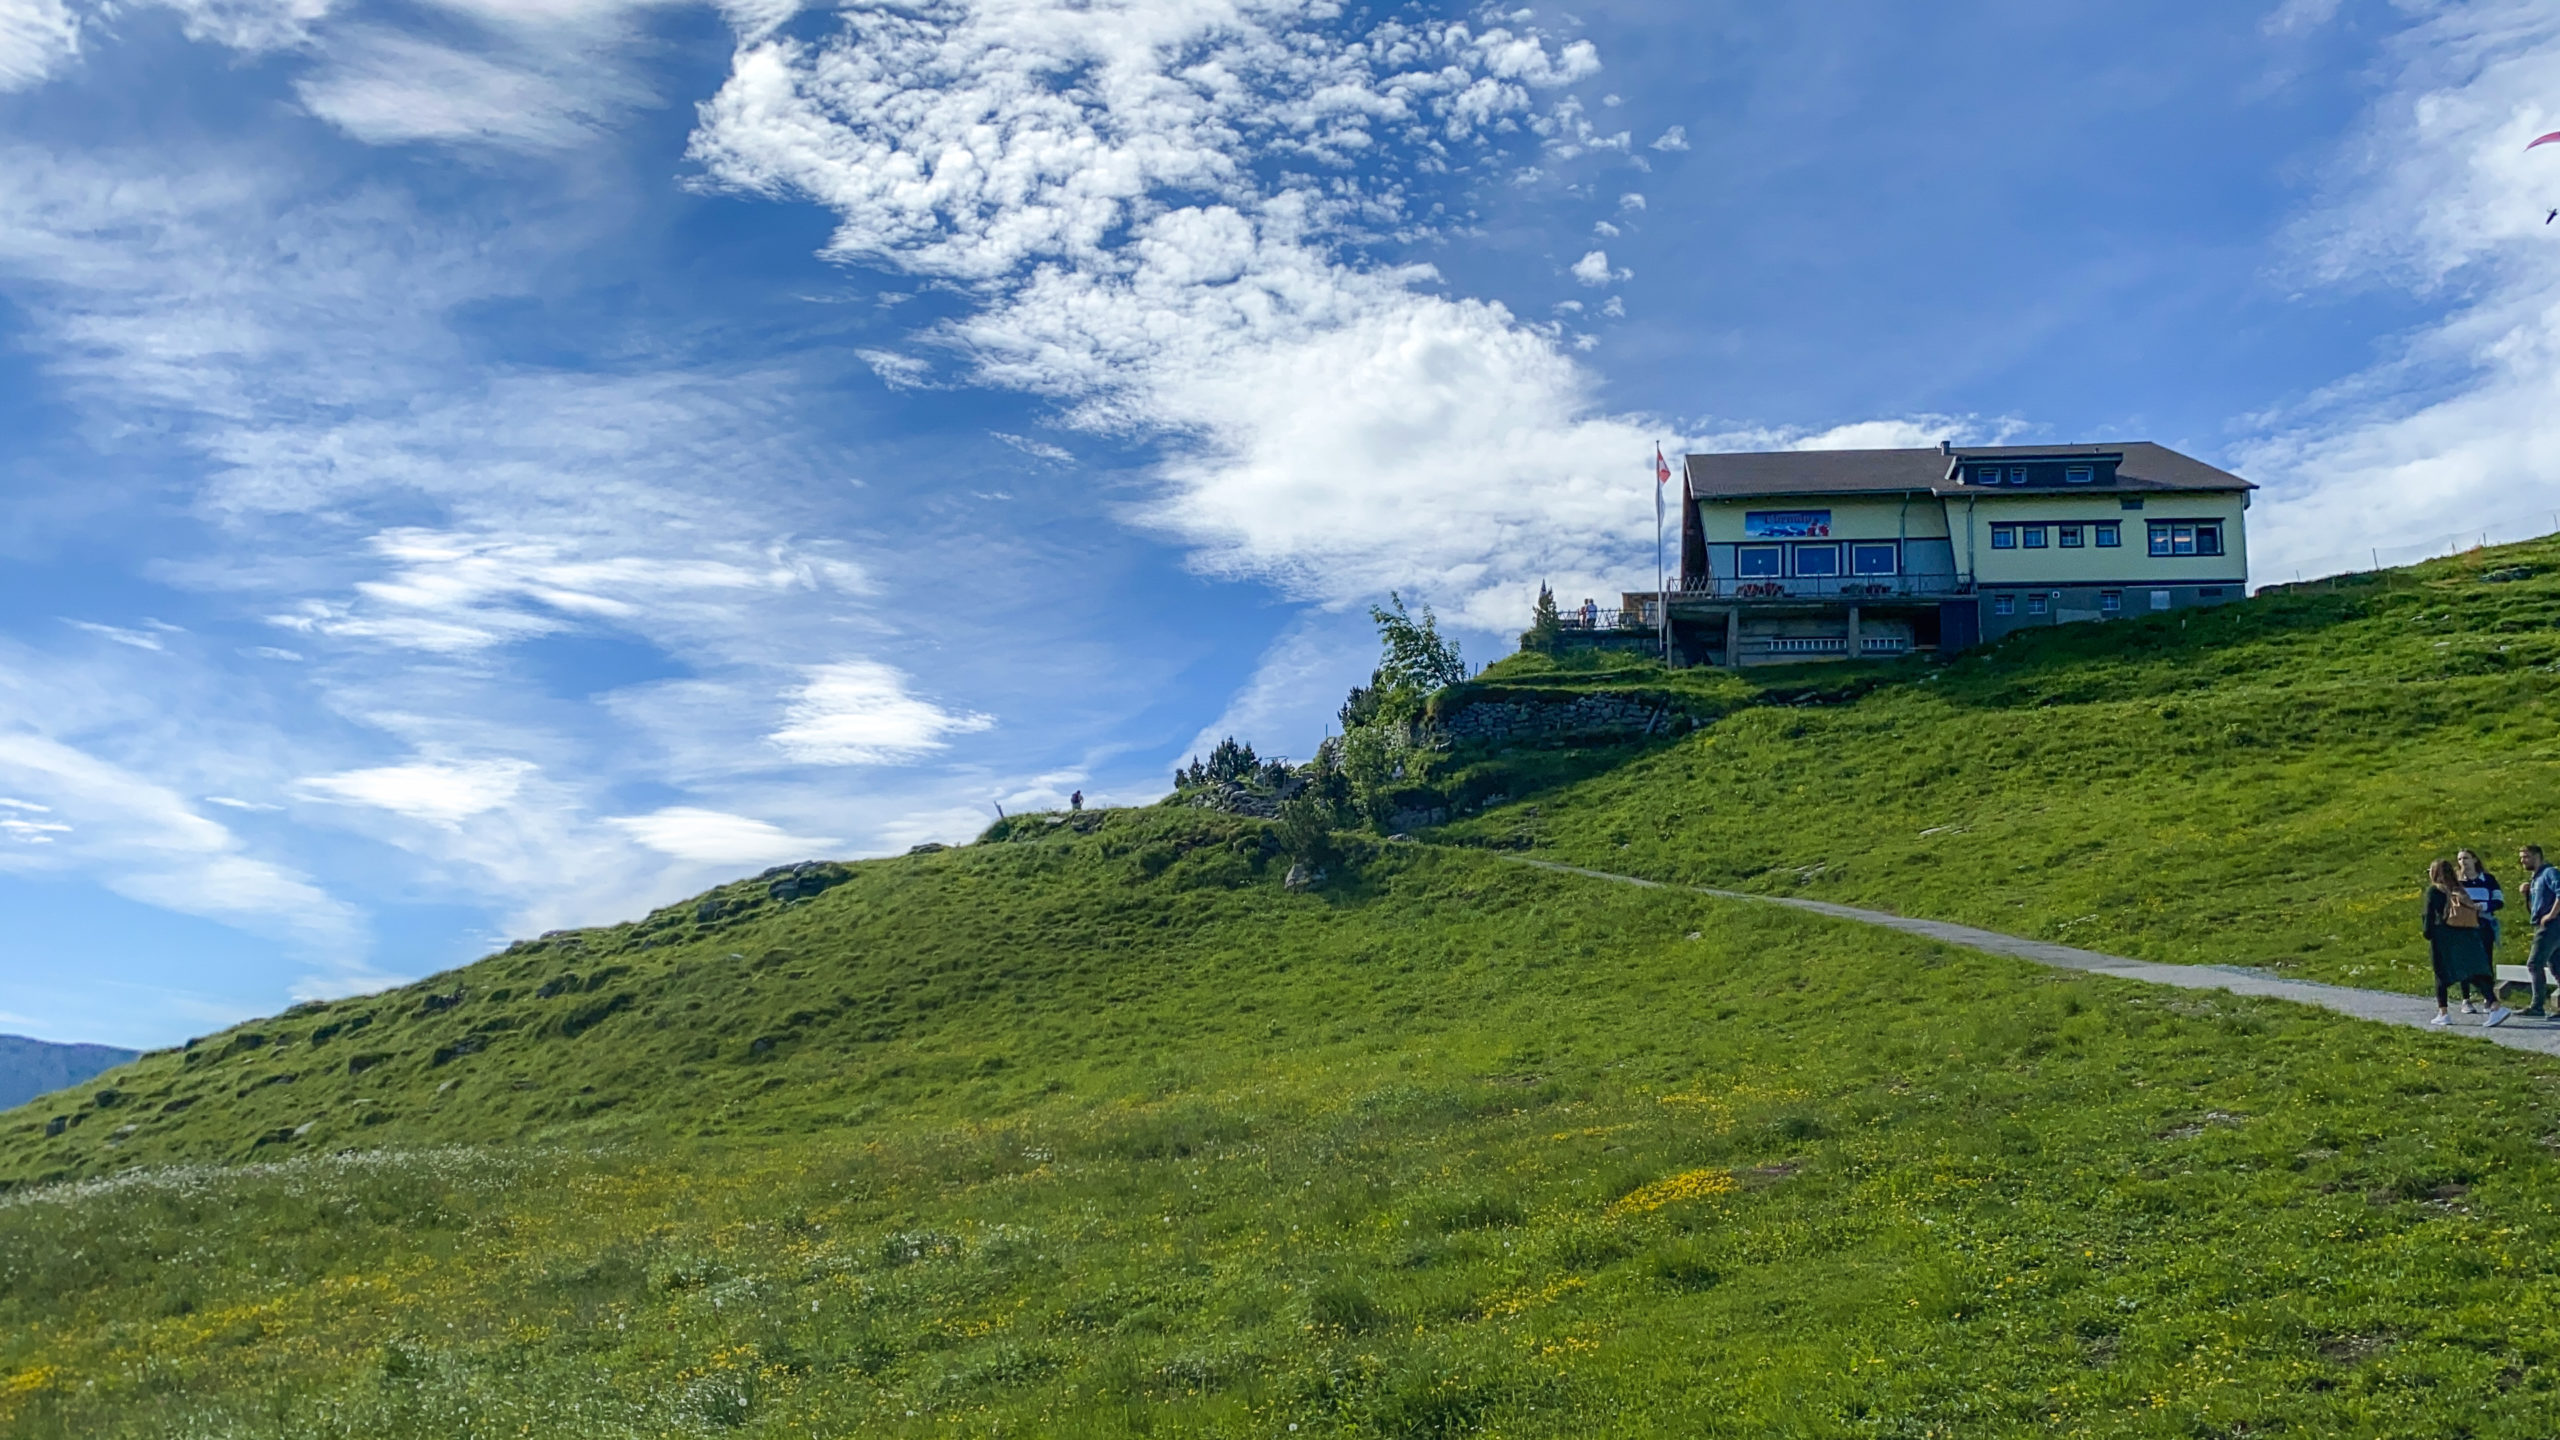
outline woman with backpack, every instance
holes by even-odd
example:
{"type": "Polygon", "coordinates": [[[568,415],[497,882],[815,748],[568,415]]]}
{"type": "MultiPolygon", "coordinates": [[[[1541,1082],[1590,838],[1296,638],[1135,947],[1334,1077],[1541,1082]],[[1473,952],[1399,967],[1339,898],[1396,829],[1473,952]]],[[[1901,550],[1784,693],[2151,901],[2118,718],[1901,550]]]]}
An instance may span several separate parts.
{"type": "MultiPolygon", "coordinates": [[[[2491,975],[2495,974],[2495,953],[2500,937],[2500,912],[2504,905],[2503,890],[2495,876],[2487,873],[2478,852],[2465,848],[2458,851],[2455,860],[2456,874],[2466,893],[2481,913],[2481,941],[2491,963],[2491,975]]],[[[2463,987],[2464,1013],[2474,1013],[2470,985],[2463,987]]],[[[2495,1005],[2495,982],[2493,978],[2486,1000],[2495,1005]]]]}
{"type": "Polygon", "coordinates": [[[2490,996],[2490,1008],[2483,1022],[2484,1027],[2501,1025],[2511,1013],[2495,999],[2495,972],[2481,935],[2483,915],[2449,861],[2437,860],[2430,865],[2422,927],[2430,945],[2438,1010],[2430,1025],[2441,1027],[2449,1026],[2449,991],[2453,984],[2467,982],[2483,989],[2490,996]]]}

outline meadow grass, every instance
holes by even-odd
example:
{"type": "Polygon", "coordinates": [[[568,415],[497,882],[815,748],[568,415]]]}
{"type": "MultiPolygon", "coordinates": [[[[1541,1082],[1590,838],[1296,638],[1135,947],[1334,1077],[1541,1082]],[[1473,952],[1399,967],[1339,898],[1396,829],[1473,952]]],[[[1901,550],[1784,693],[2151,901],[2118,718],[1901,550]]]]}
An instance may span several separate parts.
{"type": "MultiPolygon", "coordinates": [[[[2414,870],[2428,854],[2531,836],[2560,746],[2545,738],[2560,611],[2549,544],[2228,608],[2029,636],[1956,663],[1679,679],[1710,725],[1665,745],[1468,760],[1550,788],[1435,836],[1486,848],[1349,841],[1325,889],[1292,895],[1267,825],[1178,808],[1019,819],[966,848],[733,885],[629,924],[543,937],[431,981],[234,1027],[0,1117],[0,1432],[13,1436],[1464,1435],[2548,1434],[2560,1388],[2554,1061],[2283,1005],[2060,973],[1815,917],[1536,871],[1498,852],[1519,846],[1621,872],[1822,895],[2171,960],[2238,961],[2413,989],[2414,870]]],[[[1655,686],[1639,665],[1519,660],[1490,678],[1518,689],[1655,686]]]]}
{"type": "Polygon", "coordinates": [[[860,867],[827,894],[710,928],[565,936],[409,990],[265,1024],[266,1043],[190,1067],[171,1052],[9,1120],[18,1163],[69,1176],[0,1196],[0,1429],[21,1436],[421,1437],[921,1434],[1810,1435],[2389,1433],[2544,1434],[2560,1391],[2552,1062],[2266,1002],[2154,992],[1797,915],[1552,875],[1491,855],[1379,846],[1330,894],[1282,891],[1248,821],[1124,811],[1025,840],[860,867]],[[371,1012],[360,1108],[314,1060],[313,1029],[371,1012]],[[95,1120],[47,1137],[18,1122],[75,1105],[108,1120],[196,1098],[108,1148],[95,1120]],[[633,998],[571,1034],[539,1007],[633,998]],[[516,1020],[437,1066],[476,1015],[516,1020]],[[601,988],[518,986],[601,969],[629,965],[601,988]]]}
{"type": "MultiPolygon", "coordinates": [[[[1951,663],[1756,672],[1761,694],[1812,703],[1750,705],[1677,743],[1438,832],[1457,843],[1529,846],[1596,869],[1887,908],[2153,960],[2251,965],[2320,981],[2414,992],[2430,985],[2417,919],[2426,862],[2476,847],[2511,890],[2502,962],[2523,961],[2521,843],[2560,843],[2560,540],[2545,540],[2259,596],[2244,604],[2035,631],[1951,663]]],[[[1543,657],[1522,657],[1511,665],[1560,683],[1543,657]]]]}

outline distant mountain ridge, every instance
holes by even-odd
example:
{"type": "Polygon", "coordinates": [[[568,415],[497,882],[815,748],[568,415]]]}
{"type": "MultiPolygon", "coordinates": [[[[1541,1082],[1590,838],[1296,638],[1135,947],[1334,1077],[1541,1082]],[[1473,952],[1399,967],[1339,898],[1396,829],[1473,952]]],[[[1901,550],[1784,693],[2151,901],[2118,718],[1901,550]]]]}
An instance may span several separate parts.
{"type": "Polygon", "coordinates": [[[61,1044],[12,1035],[0,1035],[0,1109],[13,1108],[43,1094],[70,1086],[137,1058],[139,1051],[97,1044],[61,1044]]]}

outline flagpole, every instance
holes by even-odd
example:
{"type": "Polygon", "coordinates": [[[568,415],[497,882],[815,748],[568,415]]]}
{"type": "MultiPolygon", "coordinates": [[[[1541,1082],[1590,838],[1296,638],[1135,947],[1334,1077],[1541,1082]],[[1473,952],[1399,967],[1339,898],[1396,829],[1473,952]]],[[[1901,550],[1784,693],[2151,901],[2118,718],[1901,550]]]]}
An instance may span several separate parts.
{"type": "Polygon", "coordinates": [[[1668,600],[1663,545],[1664,519],[1664,503],[1661,452],[1658,441],[1656,458],[1652,473],[1656,487],[1657,549],[1657,610],[1658,646],[1663,663],[1668,667],[1670,662],[1668,643],[1668,600]]]}

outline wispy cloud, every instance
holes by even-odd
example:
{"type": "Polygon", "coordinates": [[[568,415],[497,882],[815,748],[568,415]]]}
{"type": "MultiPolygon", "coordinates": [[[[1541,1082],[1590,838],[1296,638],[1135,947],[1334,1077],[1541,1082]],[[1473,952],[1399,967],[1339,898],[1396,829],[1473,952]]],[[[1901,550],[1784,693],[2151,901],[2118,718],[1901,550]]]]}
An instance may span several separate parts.
{"type": "Polygon", "coordinates": [[[128,898],[303,941],[325,957],[346,959],[362,951],[361,927],[355,912],[290,869],[252,856],[224,826],[198,813],[170,789],[73,746],[38,734],[0,732],[0,780],[21,795],[41,795],[42,801],[15,801],[5,822],[12,839],[46,842],[0,849],[0,869],[77,867],[128,898]]]}
{"type": "MultiPolygon", "coordinates": [[[[2453,303],[2444,318],[2409,335],[2387,359],[2282,412],[2255,418],[2239,448],[2242,467],[2270,486],[2253,525],[2253,570],[2272,575],[2364,567],[2375,536],[2439,547],[2458,536],[2546,531],[2560,494],[2551,458],[2560,448],[2560,255],[2544,213],[2560,202],[2560,154],[2523,149],[2534,135],[2560,127],[2560,13],[2542,4],[2490,0],[2437,10],[2394,42],[2399,69],[2347,147],[2325,203],[2297,231],[2298,280],[2313,285],[2390,285],[2453,303]]],[[[2316,24],[2332,7],[2288,4],[2278,20],[2316,24]]]]}
{"type": "Polygon", "coordinates": [[[61,0],[0,0],[0,93],[39,84],[78,52],[79,20],[61,0]]]}

